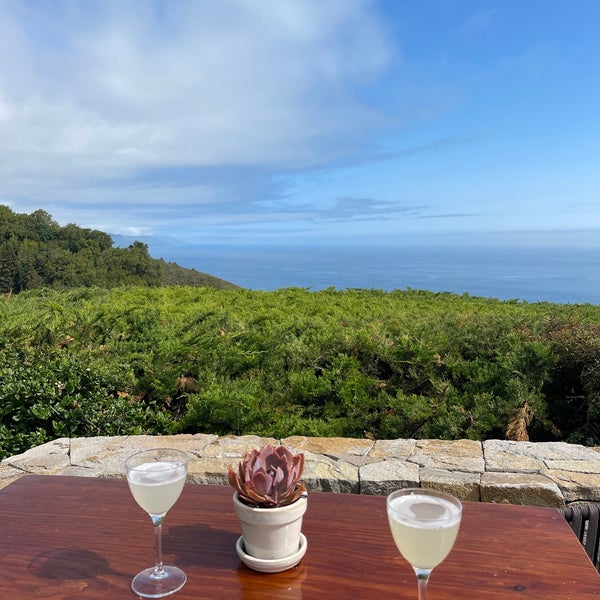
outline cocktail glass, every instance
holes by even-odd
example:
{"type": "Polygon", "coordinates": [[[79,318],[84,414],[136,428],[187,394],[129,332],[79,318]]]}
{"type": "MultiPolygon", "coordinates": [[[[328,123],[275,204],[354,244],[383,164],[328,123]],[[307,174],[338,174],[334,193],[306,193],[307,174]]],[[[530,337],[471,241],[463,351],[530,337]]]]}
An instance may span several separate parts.
{"type": "Polygon", "coordinates": [[[162,526],[167,512],[175,503],[179,497],[186,481],[188,458],[183,451],[168,449],[152,449],[135,453],[125,461],[126,475],[130,490],[138,505],[150,515],[154,527],[155,537],[155,566],[145,569],[134,577],[131,583],[132,591],[142,598],[161,598],[172,594],[182,588],[188,577],[179,567],[164,565],[162,557],[162,526]]]}
{"type": "Polygon", "coordinates": [[[393,491],[387,498],[387,511],[390,528],[395,542],[401,554],[413,568],[418,580],[418,600],[425,600],[428,581],[432,570],[444,560],[451,550],[457,537],[462,515],[462,504],[458,499],[448,494],[423,488],[407,488],[393,491]]]}

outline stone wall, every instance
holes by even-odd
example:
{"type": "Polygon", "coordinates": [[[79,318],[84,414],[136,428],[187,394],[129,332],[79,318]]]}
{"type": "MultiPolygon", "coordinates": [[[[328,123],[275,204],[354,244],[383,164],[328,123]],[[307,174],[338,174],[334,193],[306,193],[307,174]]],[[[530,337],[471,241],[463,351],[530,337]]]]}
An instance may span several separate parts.
{"type": "Polygon", "coordinates": [[[537,443],[490,440],[483,442],[468,440],[453,441],[400,439],[375,441],[364,439],[292,437],[281,440],[251,436],[238,437],[198,434],[170,436],[135,436],[58,439],[2,461],[0,468],[0,488],[28,473],[122,478],[124,458],[137,450],[160,446],[183,449],[190,455],[189,478],[190,483],[227,485],[227,465],[235,464],[248,449],[257,448],[267,443],[282,443],[294,450],[304,452],[306,457],[305,480],[309,490],[384,495],[399,487],[418,486],[435,488],[447,491],[463,500],[561,507],[570,503],[584,501],[600,501],[600,449],[562,443],[537,443]]]}

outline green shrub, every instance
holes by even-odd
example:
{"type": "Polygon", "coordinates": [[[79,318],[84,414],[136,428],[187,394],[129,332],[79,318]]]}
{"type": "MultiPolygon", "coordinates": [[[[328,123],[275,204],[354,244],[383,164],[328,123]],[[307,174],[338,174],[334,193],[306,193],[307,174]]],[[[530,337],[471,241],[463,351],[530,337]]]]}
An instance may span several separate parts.
{"type": "Polygon", "coordinates": [[[544,391],[550,418],[556,426],[562,439],[570,442],[597,445],[600,441],[600,325],[596,323],[575,322],[569,323],[552,324],[547,333],[546,338],[556,358],[551,377],[544,387],[544,391]]]}
{"type": "Polygon", "coordinates": [[[565,440],[600,445],[599,410],[600,307],[518,303],[418,291],[328,290],[313,292],[296,288],[271,292],[176,287],[160,288],[123,287],[114,289],[36,290],[9,297],[0,296],[0,455],[5,456],[57,437],[137,433],[202,432],[220,434],[254,434],[279,437],[294,435],[400,438],[565,440]]]}
{"type": "Polygon", "coordinates": [[[13,344],[4,343],[0,353],[0,453],[3,456],[21,452],[33,446],[56,438],[65,437],[130,434],[143,432],[150,424],[159,425],[161,420],[154,412],[131,395],[133,380],[131,373],[122,365],[89,356],[72,354],[67,348],[39,351],[16,349],[13,344]]]}

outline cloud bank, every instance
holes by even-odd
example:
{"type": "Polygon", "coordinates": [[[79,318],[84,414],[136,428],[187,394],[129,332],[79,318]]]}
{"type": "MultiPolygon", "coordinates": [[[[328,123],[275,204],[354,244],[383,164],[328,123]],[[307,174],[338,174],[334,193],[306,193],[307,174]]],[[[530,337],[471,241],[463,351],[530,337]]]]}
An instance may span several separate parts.
{"type": "MultiPolygon", "coordinates": [[[[156,212],[166,218],[193,206],[239,205],[240,213],[251,203],[279,192],[271,177],[276,173],[320,166],[362,155],[373,131],[389,124],[389,117],[370,107],[360,95],[387,70],[396,52],[370,2],[359,0],[285,0],[161,1],[105,0],[86,2],[7,2],[0,7],[0,203],[57,210],[56,219],[68,220],[68,203],[77,203],[79,215],[112,203],[120,222],[156,212]],[[241,169],[241,181],[227,180],[228,169],[241,169]]],[[[118,226],[116,222],[93,224],[103,228],[118,226]]]]}

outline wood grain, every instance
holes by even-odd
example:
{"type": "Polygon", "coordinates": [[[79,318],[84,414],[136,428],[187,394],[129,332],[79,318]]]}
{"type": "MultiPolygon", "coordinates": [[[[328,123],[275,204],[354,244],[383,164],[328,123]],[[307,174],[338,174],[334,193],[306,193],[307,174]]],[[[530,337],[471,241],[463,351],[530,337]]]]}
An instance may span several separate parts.
{"type": "MultiPolygon", "coordinates": [[[[258,574],[241,564],[234,549],[240,531],[231,503],[232,490],[228,487],[187,485],[178,502],[168,515],[164,527],[164,559],[185,569],[189,583],[173,597],[179,600],[265,600],[378,599],[416,600],[416,583],[412,570],[399,555],[388,529],[384,497],[311,493],[303,527],[309,545],[300,566],[280,574],[258,574]]],[[[0,537],[0,599],[22,600],[31,598],[81,600],[135,598],[129,587],[132,576],[153,562],[153,533],[149,517],[134,503],[124,480],[49,476],[26,476],[0,491],[0,515],[2,526],[0,537]]],[[[600,578],[565,520],[553,509],[465,502],[463,520],[456,545],[447,560],[434,571],[429,588],[429,600],[569,599],[582,600],[600,596],[600,578]]]]}

